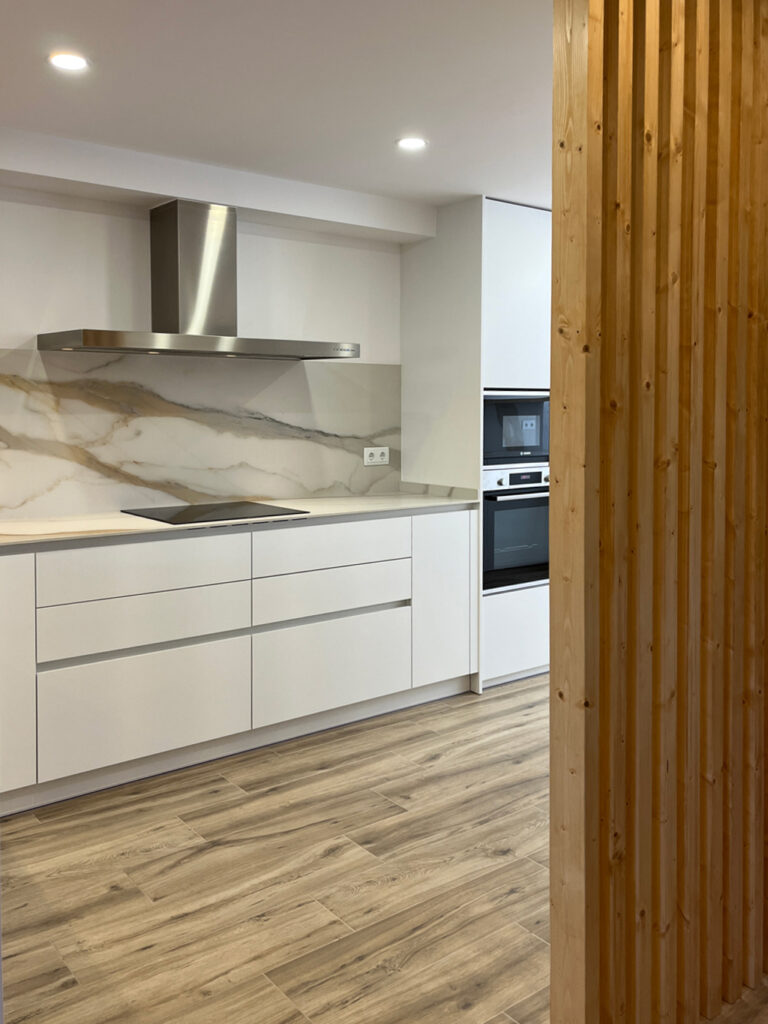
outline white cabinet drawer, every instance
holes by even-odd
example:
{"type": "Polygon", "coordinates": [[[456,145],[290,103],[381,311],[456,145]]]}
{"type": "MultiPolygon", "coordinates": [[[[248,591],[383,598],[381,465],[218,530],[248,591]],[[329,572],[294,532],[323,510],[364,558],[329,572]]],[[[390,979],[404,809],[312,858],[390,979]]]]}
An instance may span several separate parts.
{"type": "Polygon", "coordinates": [[[257,579],[253,581],[252,620],[254,626],[407,600],[411,597],[411,559],[400,559],[391,561],[349,566],[257,579]]]}
{"type": "Polygon", "coordinates": [[[34,587],[34,554],[0,555],[0,673],[0,792],[33,785],[36,781],[36,721],[34,587]]]}
{"type": "Polygon", "coordinates": [[[265,631],[253,637],[253,728],[312,714],[410,688],[411,668],[410,644],[411,608],[403,607],[265,631]]]}
{"type": "Polygon", "coordinates": [[[484,595],[482,599],[482,652],[481,668],[484,680],[496,679],[546,669],[549,663],[549,585],[544,585],[497,594],[484,595]]]}
{"type": "Polygon", "coordinates": [[[250,624],[250,582],[240,582],[73,604],[57,605],[38,609],[38,663],[78,657],[248,628],[250,624]]]}
{"type": "Polygon", "coordinates": [[[240,637],[41,672],[38,677],[38,726],[39,782],[43,782],[241,732],[249,729],[251,705],[250,670],[250,638],[240,637]]]}
{"type": "Polygon", "coordinates": [[[398,517],[389,519],[356,521],[326,524],[293,524],[289,527],[258,531],[253,533],[253,574],[255,578],[378,561],[407,558],[411,555],[411,517],[398,517]]]}
{"type": "Polygon", "coordinates": [[[41,552],[37,558],[37,606],[45,606],[94,600],[237,581],[250,578],[250,534],[244,532],[207,536],[197,533],[190,536],[120,543],[90,547],[41,552]]]}

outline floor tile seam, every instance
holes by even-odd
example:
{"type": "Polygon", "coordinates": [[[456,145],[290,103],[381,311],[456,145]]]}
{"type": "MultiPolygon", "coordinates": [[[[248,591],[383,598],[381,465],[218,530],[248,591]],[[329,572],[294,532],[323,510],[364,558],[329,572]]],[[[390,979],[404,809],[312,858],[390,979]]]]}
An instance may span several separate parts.
{"type": "MultiPolygon", "coordinates": [[[[34,811],[35,816],[40,825],[52,827],[60,823],[73,825],[73,819],[82,818],[86,820],[90,818],[98,818],[98,811],[95,815],[87,810],[73,810],[72,812],[41,819],[34,811]]],[[[68,800],[60,801],[66,803],[75,802],[88,799],[89,796],[102,796],[106,793],[111,792],[116,802],[120,801],[119,785],[110,790],[98,790],[92,794],[85,794],[81,797],[73,797],[68,800]]],[[[205,781],[210,783],[223,782],[240,787],[233,783],[218,771],[212,772],[205,781]]],[[[140,801],[126,809],[126,813],[133,813],[140,807],[140,801]]],[[[187,768],[178,769],[178,772],[193,771],[200,766],[192,765],[187,768]]],[[[149,794],[145,799],[151,809],[152,794],[149,794]]],[[[146,779],[140,779],[139,782],[152,783],[153,777],[146,779]]],[[[92,824],[100,824],[96,819],[92,824]]],[[[169,810],[172,814],[172,806],[169,810]]],[[[201,805],[204,806],[204,800],[201,805]]]]}
{"type": "MultiPolygon", "coordinates": [[[[502,788],[501,780],[497,780],[493,785],[479,786],[476,793],[471,794],[465,793],[462,799],[448,798],[442,800],[428,801],[428,808],[423,806],[406,805],[397,802],[395,798],[377,791],[377,795],[396,804],[408,813],[433,813],[450,810],[452,806],[471,805],[477,796],[487,792],[495,786],[502,788]]],[[[527,808],[535,805],[537,800],[541,799],[549,790],[549,783],[542,781],[536,791],[528,794],[518,801],[514,801],[517,808],[527,808]]],[[[512,810],[507,810],[503,816],[508,816],[512,814],[512,810]]]]}
{"type": "Polygon", "coordinates": [[[267,973],[264,973],[261,977],[270,985],[282,996],[286,999],[295,1010],[301,1020],[304,1021],[311,1022],[312,1018],[306,1015],[282,988],[271,979],[267,973]]]}
{"type": "Polygon", "coordinates": [[[505,1015],[509,1017],[513,1022],[513,1024],[519,1024],[516,1018],[512,1016],[512,1011],[523,1002],[529,999],[533,999],[545,992],[551,987],[547,984],[538,989],[534,992],[520,1000],[519,1000],[512,1006],[503,1011],[505,1015]]]}
{"type": "MultiPolygon", "coordinates": [[[[342,763],[326,769],[312,769],[291,779],[289,783],[271,783],[253,788],[248,788],[227,778],[231,784],[237,786],[246,796],[253,797],[270,790],[278,788],[283,785],[298,785],[309,779],[321,779],[332,772],[352,768],[369,760],[373,760],[374,755],[367,754],[355,760],[342,763]]],[[[415,763],[398,753],[398,757],[410,766],[415,763]]]]}
{"type": "MultiPolygon", "coordinates": [[[[469,797],[476,792],[482,792],[487,790],[488,788],[498,786],[502,784],[504,778],[501,774],[499,777],[478,781],[476,785],[462,791],[459,796],[469,797]]],[[[392,780],[388,780],[380,784],[373,790],[386,799],[394,800],[397,803],[397,799],[382,791],[386,786],[395,785],[401,780],[396,779],[392,780]]],[[[436,809],[452,802],[454,798],[448,797],[441,801],[436,801],[432,800],[428,801],[431,809],[436,809]]],[[[542,791],[548,789],[549,783],[547,782],[546,786],[541,782],[542,791]]],[[[404,809],[409,810],[416,809],[412,803],[404,809]]],[[[534,782],[535,778],[530,780],[522,779],[517,781],[522,782],[529,781],[534,782]]]]}
{"type": "MultiPolygon", "coordinates": [[[[361,932],[368,928],[379,926],[401,914],[410,912],[433,900],[442,898],[450,891],[475,882],[484,876],[490,874],[499,868],[499,864],[490,864],[487,868],[480,869],[456,881],[455,885],[447,885],[444,890],[425,894],[423,898],[416,898],[406,907],[402,907],[390,914],[386,914],[371,921],[357,926],[351,925],[345,918],[341,919],[351,927],[354,932],[361,932]]],[[[452,908],[450,913],[464,908],[487,894],[481,894],[460,904],[457,908],[452,908]]],[[[398,862],[395,854],[387,858],[377,857],[382,867],[398,862]]],[[[512,857],[511,862],[525,859],[512,857]]],[[[324,907],[328,906],[319,897],[318,899],[324,907]]],[[[337,911],[330,911],[340,917],[337,911]]],[[[403,865],[406,869],[408,865],[403,865]]]]}

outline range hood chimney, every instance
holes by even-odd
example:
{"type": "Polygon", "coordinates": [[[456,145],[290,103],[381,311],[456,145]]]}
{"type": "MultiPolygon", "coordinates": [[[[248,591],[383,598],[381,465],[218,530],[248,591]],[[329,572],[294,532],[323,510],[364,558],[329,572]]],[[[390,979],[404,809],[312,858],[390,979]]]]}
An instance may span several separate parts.
{"type": "Polygon", "coordinates": [[[359,344],[244,338],[237,337],[237,215],[234,207],[181,200],[172,200],[150,211],[151,301],[152,332],[77,329],[37,335],[38,349],[44,351],[78,351],[111,350],[127,353],[200,355],[295,360],[353,358],[359,356],[359,344]]]}

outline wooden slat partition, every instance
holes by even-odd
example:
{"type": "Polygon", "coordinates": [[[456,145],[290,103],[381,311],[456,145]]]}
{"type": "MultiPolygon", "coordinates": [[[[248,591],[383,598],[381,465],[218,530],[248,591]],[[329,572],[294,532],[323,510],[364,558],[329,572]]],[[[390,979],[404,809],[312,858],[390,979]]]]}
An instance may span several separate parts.
{"type": "Polygon", "coordinates": [[[768,966],[768,908],[765,678],[768,444],[768,0],[555,0],[551,558],[552,584],[552,1023],[563,1024],[686,1022],[715,1017],[748,986],[768,993],[761,983],[768,966]]]}

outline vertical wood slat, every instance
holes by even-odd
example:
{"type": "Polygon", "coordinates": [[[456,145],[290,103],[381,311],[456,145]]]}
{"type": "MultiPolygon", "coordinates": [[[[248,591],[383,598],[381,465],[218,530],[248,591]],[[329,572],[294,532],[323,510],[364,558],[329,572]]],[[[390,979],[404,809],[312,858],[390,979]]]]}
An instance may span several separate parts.
{"type": "Polygon", "coordinates": [[[552,589],[553,611],[553,1022],[609,1021],[694,1023],[758,983],[767,959],[768,895],[765,854],[766,790],[765,632],[768,625],[766,502],[768,443],[768,141],[768,0],[556,0],[554,194],[552,589]],[[567,650],[557,651],[566,622],[567,650]]]}
{"type": "Polygon", "coordinates": [[[659,310],[657,338],[656,434],[654,456],[654,584],[653,678],[655,738],[653,754],[654,770],[654,837],[653,860],[655,872],[654,1019],[673,1023],[677,1015],[677,787],[677,724],[678,474],[682,247],[683,105],[685,46],[684,3],[674,0],[665,6],[661,47],[662,84],[660,158],[661,180],[657,243],[659,250],[658,296],[659,310]]]}
{"type": "Polygon", "coordinates": [[[600,637],[597,619],[587,612],[598,603],[599,521],[599,418],[589,415],[600,403],[602,216],[590,199],[602,191],[603,157],[603,13],[601,0],[555,0],[554,54],[559,71],[553,90],[553,211],[553,337],[552,388],[558,403],[551,429],[551,511],[564,526],[551,537],[552,578],[557,580],[552,597],[551,773],[562,783],[552,788],[550,812],[553,834],[551,865],[552,933],[552,973],[559,981],[551,993],[551,1024],[600,1020],[599,960],[600,956],[599,803],[589,796],[599,787],[599,687],[600,637]]]}
{"type": "Polygon", "coordinates": [[[624,460],[629,468],[629,508],[615,507],[614,515],[620,520],[629,513],[630,557],[629,561],[628,700],[623,712],[629,738],[629,821],[632,885],[626,919],[634,924],[630,939],[635,962],[629,978],[629,1020],[648,1020],[653,1010],[653,932],[656,925],[653,902],[654,876],[653,790],[646,785],[653,772],[653,608],[644,598],[654,579],[654,384],[656,368],[656,300],[659,103],[659,65],[645,59],[646,51],[658,50],[661,14],[659,0],[638,0],[635,15],[636,52],[620,56],[626,68],[625,80],[618,79],[619,93],[634,99],[634,115],[628,148],[633,165],[624,171],[632,186],[631,262],[618,286],[632,297],[631,337],[643,339],[635,346],[627,336],[629,380],[627,413],[629,448],[624,460]]]}
{"type": "Polygon", "coordinates": [[[724,819],[724,934],[723,993],[727,1002],[734,1002],[741,993],[743,974],[743,831],[744,649],[743,645],[744,601],[743,555],[744,549],[744,498],[745,452],[744,393],[746,385],[746,297],[743,247],[747,239],[745,209],[747,192],[744,170],[745,99],[748,64],[742,61],[743,33],[742,0],[730,0],[731,63],[732,67],[728,259],[726,470],[725,668],[724,819]]]}
{"type": "Polygon", "coordinates": [[[704,335],[704,472],[702,502],[704,544],[702,554],[702,859],[701,866],[702,888],[702,1014],[712,1018],[722,1002],[723,898],[723,732],[724,710],[723,691],[724,643],[723,624],[725,553],[725,392],[727,348],[728,191],[730,145],[723,142],[730,137],[730,37],[728,29],[729,0],[713,2],[710,53],[710,88],[708,177],[705,298],[707,313],[704,335]]]}
{"type": "Polygon", "coordinates": [[[709,91],[709,6],[686,0],[686,21],[683,155],[684,159],[682,249],[680,441],[679,589],[678,620],[678,828],[679,844],[677,880],[678,892],[677,1016],[681,1024],[698,1024],[701,980],[700,961],[701,925],[700,902],[700,753],[701,579],[702,499],[704,274],[704,249],[706,218],[707,126],[709,91]]]}
{"type": "Polygon", "coordinates": [[[763,800],[764,719],[763,678],[763,623],[765,619],[765,539],[762,521],[766,481],[760,454],[761,410],[761,373],[759,324],[757,315],[763,252],[761,245],[763,225],[761,204],[757,200],[761,179],[766,170],[761,164],[762,145],[761,90],[767,83],[762,81],[759,56],[760,9],[745,3],[743,41],[753,52],[751,79],[745,87],[751,89],[748,139],[745,125],[744,145],[748,154],[749,198],[745,228],[748,237],[745,255],[746,310],[746,419],[745,534],[744,559],[741,568],[745,584],[744,647],[744,837],[743,852],[744,908],[743,915],[744,983],[752,988],[758,984],[763,971],[763,838],[765,825],[763,800]]]}

